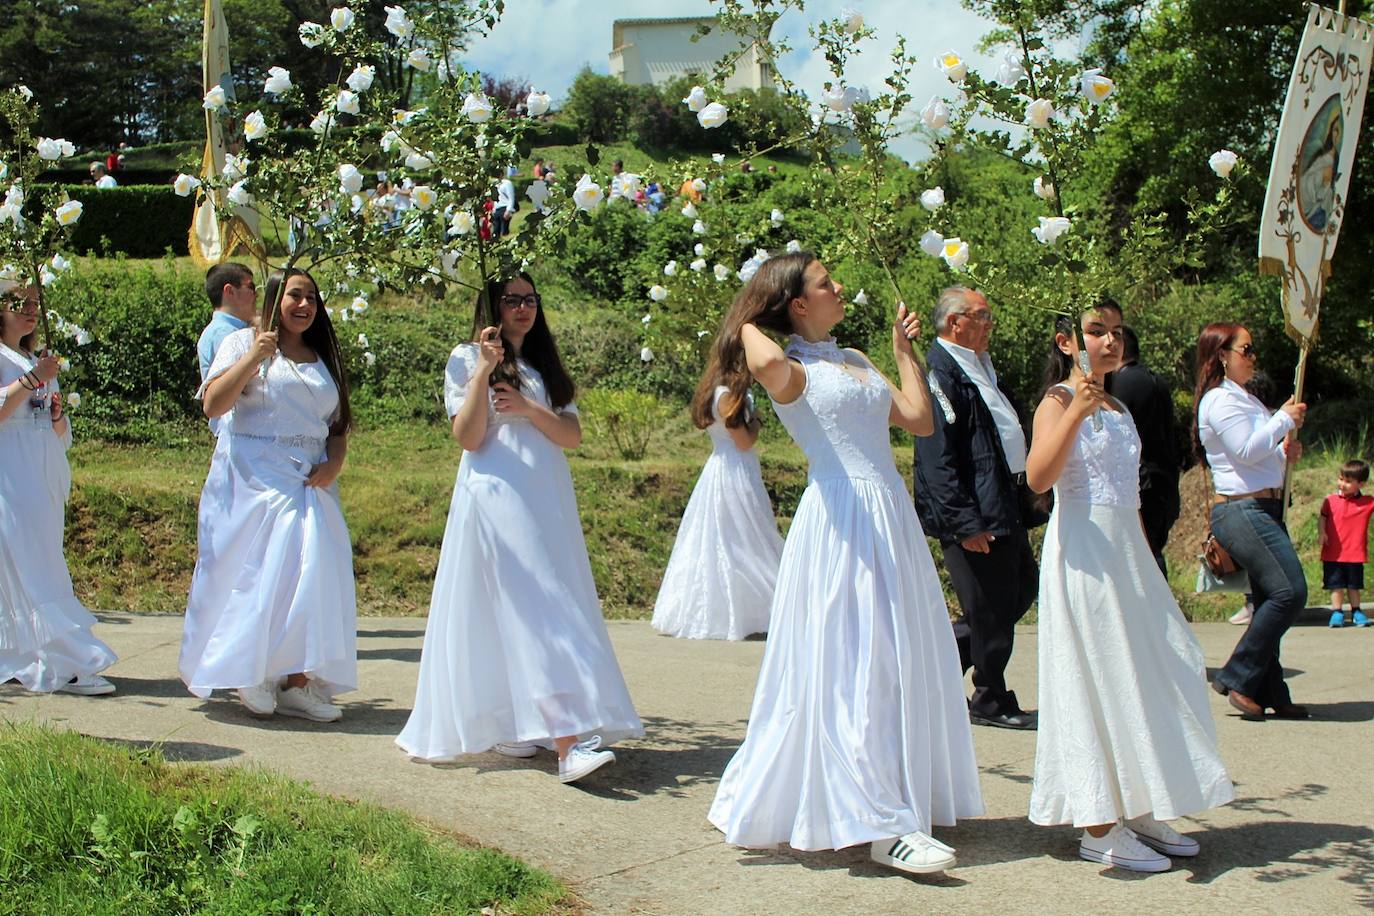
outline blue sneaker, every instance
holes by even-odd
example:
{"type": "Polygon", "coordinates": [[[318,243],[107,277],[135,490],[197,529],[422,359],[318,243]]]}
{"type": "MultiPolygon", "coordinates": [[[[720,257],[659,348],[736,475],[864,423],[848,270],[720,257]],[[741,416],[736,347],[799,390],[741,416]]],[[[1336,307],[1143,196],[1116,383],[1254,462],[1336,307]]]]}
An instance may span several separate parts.
{"type": "Polygon", "coordinates": [[[1358,627],[1366,627],[1371,625],[1371,619],[1361,610],[1355,610],[1353,616],[1353,626],[1358,627]]]}
{"type": "Polygon", "coordinates": [[[1330,628],[1340,628],[1344,626],[1344,615],[1342,610],[1335,610],[1332,613],[1328,624],[1330,628]]]}

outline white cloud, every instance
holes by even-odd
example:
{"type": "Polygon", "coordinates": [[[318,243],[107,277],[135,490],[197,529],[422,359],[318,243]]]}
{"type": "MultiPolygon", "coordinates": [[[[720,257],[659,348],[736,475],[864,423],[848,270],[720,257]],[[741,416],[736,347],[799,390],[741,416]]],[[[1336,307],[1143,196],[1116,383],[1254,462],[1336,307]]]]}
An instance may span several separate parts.
{"type": "MultiPolygon", "coordinates": [[[[964,55],[973,68],[990,73],[995,69],[995,57],[974,53],[974,46],[991,25],[953,0],[868,0],[811,0],[804,15],[788,12],[774,28],[774,39],[784,38],[796,49],[781,62],[781,71],[813,98],[818,98],[829,72],[823,57],[812,53],[806,27],[817,19],[837,17],[845,7],[855,7],[864,14],[866,24],[877,30],[877,38],[865,42],[865,51],[852,59],[845,84],[880,92],[891,66],[889,56],[899,33],[907,35],[907,50],[918,57],[910,94],[922,105],[935,94],[949,98],[956,89],[929,61],[937,54],[952,47],[964,55]]],[[[522,0],[507,4],[506,13],[490,35],[473,43],[466,63],[499,77],[523,77],[561,101],[584,63],[597,73],[607,74],[613,22],[620,18],[714,15],[714,6],[705,0],[602,0],[594,5],[583,0],[522,0]],[[555,36],[557,40],[545,40],[532,47],[531,36],[555,36]],[[512,48],[523,48],[523,53],[511,54],[512,48]]],[[[908,135],[894,144],[894,152],[909,159],[923,154],[920,142],[908,135]]],[[[902,119],[905,125],[918,123],[915,108],[902,119]]]]}

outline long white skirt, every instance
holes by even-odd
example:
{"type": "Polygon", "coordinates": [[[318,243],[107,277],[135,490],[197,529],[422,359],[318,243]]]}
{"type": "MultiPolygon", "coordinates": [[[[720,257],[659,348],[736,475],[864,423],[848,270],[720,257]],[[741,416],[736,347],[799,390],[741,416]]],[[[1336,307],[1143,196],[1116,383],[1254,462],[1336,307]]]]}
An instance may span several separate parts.
{"type": "Polygon", "coordinates": [[[1042,553],[1038,615],[1039,675],[1039,719],[1030,818],[1035,824],[1093,826],[1150,813],[1165,821],[1226,803],[1233,798],[1233,786],[1219,755],[1208,697],[1203,653],[1149,550],[1135,508],[1060,499],[1048,525],[1042,553]]]}
{"type": "Polygon", "coordinates": [[[55,435],[45,414],[36,423],[16,418],[0,424],[0,683],[16,678],[28,691],[51,692],[76,677],[99,673],[117,660],[113,651],[90,632],[96,618],[76,599],[63,552],[64,509],[72,480],[63,442],[55,435]]]}
{"type": "Polygon", "coordinates": [[[784,548],[772,610],[771,626],[744,744],[727,767],[708,817],[731,845],[766,848],[784,842],[799,850],[836,849],[945,825],[983,812],[958,653],[936,571],[917,518],[900,480],[829,479],[810,483],[800,502],[784,548]]]}
{"type": "Polygon", "coordinates": [[[180,676],[194,695],[207,698],[213,690],[249,686],[297,672],[310,676],[329,696],[356,689],[356,607],[351,544],[335,485],[325,489],[304,486],[310,468],[325,458],[313,449],[224,433],[219,438],[201,498],[198,521],[199,552],[188,603],[179,662],[180,676]]]}
{"type": "Polygon", "coordinates": [[[587,555],[567,461],[562,451],[526,421],[504,424],[477,450],[463,454],[456,481],[430,605],[413,710],[396,743],[410,755],[421,759],[442,759],[487,751],[498,743],[530,742],[548,744],[558,737],[600,735],[605,744],[644,733],[609,641],[587,555]]]}
{"type": "Polygon", "coordinates": [[[683,638],[740,640],[751,634],[767,632],[770,607],[783,545],[762,479],[757,454],[728,444],[709,455],[685,509],[654,608],[652,626],[661,633],[683,638]]]}

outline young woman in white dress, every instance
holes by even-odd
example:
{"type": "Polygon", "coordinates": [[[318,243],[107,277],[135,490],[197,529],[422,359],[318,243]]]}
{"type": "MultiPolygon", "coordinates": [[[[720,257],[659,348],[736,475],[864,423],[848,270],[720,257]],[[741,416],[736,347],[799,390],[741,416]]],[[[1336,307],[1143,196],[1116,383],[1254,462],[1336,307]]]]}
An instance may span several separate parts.
{"type": "Polygon", "coordinates": [[[814,257],[801,252],[765,261],[737,298],[712,346],[733,391],[748,372],[771,394],[778,417],[809,458],[809,480],[786,539],[771,610],[770,629],[744,743],[723,774],[709,817],[731,844],[757,848],[786,843],[799,850],[838,849],[868,842],[873,861],[918,874],[953,867],[954,851],[931,836],[932,827],[983,813],[959,657],[936,570],[904,482],[894,463],[888,425],[926,436],[932,429],[931,402],[910,339],[919,332],[919,319],[900,308],[891,334],[900,387],[889,382],[860,351],[839,349],[829,332],[845,316],[842,289],[814,257]],[[792,335],[785,351],[764,332],[792,335]]]}
{"type": "Polygon", "coordinates": [[[1070,824],[1083,830],[1079,854],[1085,859],[1138,871],[1164,871],[1172,865],[1168,856],[1195,856],[1200,845],[1163,822],[1229,802],[1234,789],[1217,750],[1202,651],[1151,554],[1139,517],[1139,439],[1129,412],[1103,392],[1102,377],[1120,365],[1122,348],[1121,313],[1112,302],[1082,313],[1081,326],[1093,372],[1087,377],[1078,369],[1074,322],[1059,320],[1046,372],[1047,392],[1036,412],[1027,468],[1028,485],[1038,493],[1054,487],[1055,505],[1043,542],[1039,599],[1039,727],[1029,819],[1040,825],[1070,824]]]}
{"type": "Polygon", "coordinates": [[[713,447],[685,509],[655,605],[651,625],[665,635],[688,638],[737,640],[768,630],[768,617],[783,543],[763,481],[755,445],[760,430],[746,373],[732,379],[738,392],[723,384],[719,365],[713,357],[695,393],[691,410],[694,424],[709,433],[713,447]]]}
{"type": "Polygon", "coordinates": [[[335,483],[345,461],[351,419],[347,380],[335,334],[314,280],[304,271],[294,270],[268,279],[263,309],[269,309],[284,282],[277,331],[262,332],[250,327],[233,332],[221,343],[200,393],[207,418],[225,417],[199,506],[198,555],[187,607],[179,665],[181,677],[195,696],[207,697],[216,689],[236,690],[241,703],[254,715],[282,714],[328,723],[343,715],[332,697],[356,688],[356,609],[351,546],[335,483]]]}
{"type": "Polygon", "coordinates": [[[616,759],[599,745],[644,733],[612,650],[591,571],[564,449],[576,448],[582,437],[572,382],[563,367],[531,277],[523,273],[509,281],[489,283],[476,302],[472,342],[455,346],[446,368],[445,399],[455,438],[463,448],[434,584],[413,711],[396,744],[414,758],[434,763],[494,749],[509,757],[532,757],[541,745],[557,750],[560,781],[575,782],[616,759]]]}
{"type": "Polygon", "coordinates": [[[114,685],[98,674],[117,660],[115,654],[90,632],[95,619],[75,596],[63,552],[64,510],[72,482],[66,452],[71,443],[69,419],[64,415],[57,380],[59,362],[56,356],[35,354],[38,305],[36,289],[0,280],[0,684],[15,679],[28,691],[100,695],[114,692],[114,685]]]}

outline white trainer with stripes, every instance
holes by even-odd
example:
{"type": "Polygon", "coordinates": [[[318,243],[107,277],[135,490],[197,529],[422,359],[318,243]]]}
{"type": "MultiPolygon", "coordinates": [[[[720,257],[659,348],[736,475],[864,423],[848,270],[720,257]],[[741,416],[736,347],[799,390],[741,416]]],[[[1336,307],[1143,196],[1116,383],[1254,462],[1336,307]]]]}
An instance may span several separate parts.
{"type": "Polygon", "coordinates": [[[909,873],[924,874],[939,872],[954,867],[956,861],[953,849],[924,833],[914,831],[899,838],[875,841],[871,845],[871,859],[875,862],[909,873]]]}

